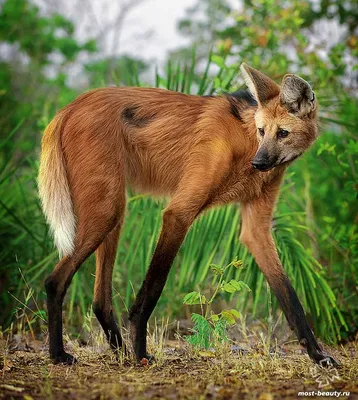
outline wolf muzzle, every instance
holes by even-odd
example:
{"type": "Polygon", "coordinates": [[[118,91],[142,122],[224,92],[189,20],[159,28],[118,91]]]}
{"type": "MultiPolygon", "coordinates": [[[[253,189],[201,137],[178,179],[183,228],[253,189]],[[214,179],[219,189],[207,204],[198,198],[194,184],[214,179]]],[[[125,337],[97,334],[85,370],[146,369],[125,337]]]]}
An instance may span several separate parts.
{"type": "Polygon", "coordinates": [[[252,166],[256,169],[257,169],[261,171],[267,171],[274,167],[276,164],[278,156],[271,157],[267,151],[263,149],[259,149],[254,158],[252,161],[252,166]]]}

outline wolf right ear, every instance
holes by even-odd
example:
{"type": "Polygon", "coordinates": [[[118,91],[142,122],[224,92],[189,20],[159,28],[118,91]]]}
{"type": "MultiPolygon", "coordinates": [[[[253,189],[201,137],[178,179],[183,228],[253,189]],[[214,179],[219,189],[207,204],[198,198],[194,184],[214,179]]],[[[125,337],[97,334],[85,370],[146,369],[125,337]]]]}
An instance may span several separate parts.
{"type": "Polygon", "coordinates": [[[242,63],[241,68],[241,72],[248,87],[251,93],[259,104],[263,105],[270,100],[280,94],[280,87],[274,81],[264,74],[257,70],[249,66],[245,63],[242,63]]]}
{"type": "Polygon", "coordinates": [[[288,74],[284,76],[281,87],[281,92],[280,97],[281,105],[287,109],[289,113],[293,114],[299,117],[303,117],[307,115],[316,108],[316,103],[315,94],[312,89],[308,82],[298,76],[292,74],[288,74]]]}

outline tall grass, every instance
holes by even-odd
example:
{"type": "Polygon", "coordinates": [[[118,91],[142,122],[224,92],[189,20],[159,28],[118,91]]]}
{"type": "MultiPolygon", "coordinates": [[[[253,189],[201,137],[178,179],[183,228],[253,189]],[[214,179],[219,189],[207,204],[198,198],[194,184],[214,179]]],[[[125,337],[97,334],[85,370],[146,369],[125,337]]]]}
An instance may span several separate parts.
{"type": "MultiPolygon", "coordinates": [[[[13,296],[20,297],[24,287],[17,268],[25,275],[28,285],[34,288],[40,304],[44,304],[43,282],[58,260],[57,255],[41,212],[36,189],[37,153],[19,160],[14,147],[11,154],[2,155],[0,171],[0,231],[2,247],[0,253],[0,266],[3,282],[3,324],[8,324],[13,314],[14,305],[13,296]]],[[[175,316],[183,314],[182,301],[184,294],[198,287],[203,291],[211,284],[210,263],[225,265],[238,256],[244,261],[243,268],[233,271],[235,277],[244,281],[252,288],[252,292],[243,294],[237,306],[243,312],[249,312],[260,317],[268,317],[268,298],[263,276],[246,249],[239,244],[240,211],[237,205],[228,206],[210,210],[194,223],[175,261],[158,308],[157,313],[165,312],[175,316]]],[[[307,234],[307,228],[303,225],[304,215],[294,210],[276,214],[273,228],[281,259],[314,325],[316,331],[324,340],[332,342],[339,338],[339,331],[345,323],[338,309],[335,297],[326,280],[321,266],[308,249],[297,239],[307,234]]],[[[143,279],[156,243],[161,223],[161,212],[166,200],[159,200],[129,192],[126,217],[119,244],[114,274],[114,304],[117,314],[128,309],[143,279]]],[[[219,84],[221,90],[230,90],[238,68],[225,69],[216,67],[216,75],[212,75],[213,67],[210,56],[202,75],[198,74],[195,67],[195,53],[189,66],[174,66],[169,62],[163,75],[156,71],[156,86],[200,95],[213,93],[215,89],[213,82],[219,84]]],[[[79,326],[91,303],[94,278],[94,261],[93,256],[75,276],[69,290],[65,306],[67,310],[66,319],[74,326],[79,326]]],[[[127,80],[130,85],[140,85],[139,77],[132,71],[127,80]]],[[[14,134],[21,136],[21,127],[17,127],[7,138],[7,144],[14,134]]],[[[284,196],[291,196],[289,181],[283,188],[284,196]]],[[[277,303],[273,301],[273,308],[277,309],[277,303]]]]}

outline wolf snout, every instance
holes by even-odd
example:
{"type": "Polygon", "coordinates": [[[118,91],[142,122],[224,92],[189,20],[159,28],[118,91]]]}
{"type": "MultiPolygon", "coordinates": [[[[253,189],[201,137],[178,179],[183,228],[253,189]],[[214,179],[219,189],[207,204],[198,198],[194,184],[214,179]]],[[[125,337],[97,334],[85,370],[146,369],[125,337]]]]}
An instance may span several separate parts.
{"type": "Polygon", "coordinates": [[[252,161],[252,166],[256,169],[260,170],[261,171],[266,171],[274,167],[277,160],[276,156],[275,158],[269,156],[268,152],[261,149],[256,154],[253,160],[252,161]]]}
{"type": "Polygon", "coordinates": [[[259,171],[264,171],[270,169],[270,165],[267,162],[258,160],[253,160],[252,162],[252,166],[256,169],[261,170],[259,171]]]}
{"type": "Polygon", "coordinates": [[[264,171],[268,170],[273,167],[274,163],[271,162],[268,158],[264,157],[257,158],[255,157],[252,161],[252,166],[256,169],[261,170],[259,171],[264,171]]]}

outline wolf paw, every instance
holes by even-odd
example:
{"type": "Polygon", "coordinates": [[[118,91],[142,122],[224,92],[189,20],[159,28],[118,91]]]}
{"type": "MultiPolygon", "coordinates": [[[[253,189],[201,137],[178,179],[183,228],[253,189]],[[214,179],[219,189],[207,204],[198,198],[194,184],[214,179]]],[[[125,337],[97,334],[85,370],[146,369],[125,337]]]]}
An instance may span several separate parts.
{"type": "Polygon", "coordinates": [[[59,364],[72,365],[76,363],[77,363],[77,359],[73,356],[63,351],[60,355],[53,357],[51,357],[52,360],[54,364],[59,364]]]}
{"type": "Polygon", "coordinates": [[[313,355],[312,358],[314,362],[324,367],[336,367],[340,365],[340,363],[330,356],[329,355],[322,352],[318,352],[313,355]]]}

